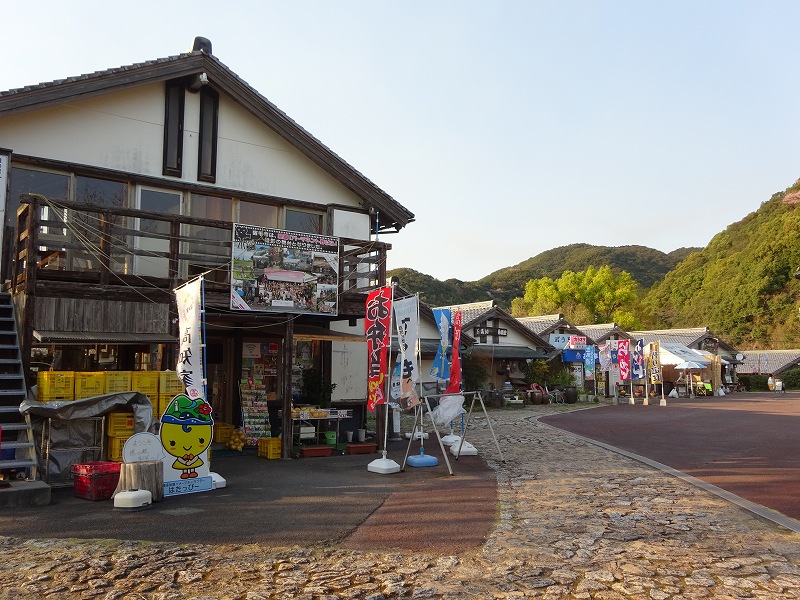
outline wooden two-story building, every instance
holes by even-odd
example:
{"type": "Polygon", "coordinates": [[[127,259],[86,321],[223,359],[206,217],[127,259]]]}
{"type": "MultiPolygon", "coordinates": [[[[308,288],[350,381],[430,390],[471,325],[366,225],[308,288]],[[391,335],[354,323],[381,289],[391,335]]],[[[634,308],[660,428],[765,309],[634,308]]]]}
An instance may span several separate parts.
{"type": "Polygon", "coordinates": [[[218,419],[235,423],[239,417],[239,383],[250,376],[268,379],[269,397],[286,407],[298,393],[301,369],[313,368],[328,383],[335,383],[333,401],[362,403],[366,395],[366,349],[362,341],[365,292],[385,282],[387,233],[397,233],[414,220],[414,215],[284,113],[215,57],[207,38],[196,38],[191,52],[0,92],[0,209],[2,213],[2,279],[17,308],[23,354],[27,366],[78,371],[175,369],[179,337],[174,289],[202,273],[205,283],[207,395],[218,419]],[[232,245],[235,226],[246,225],[241,256],[232,245]]]}

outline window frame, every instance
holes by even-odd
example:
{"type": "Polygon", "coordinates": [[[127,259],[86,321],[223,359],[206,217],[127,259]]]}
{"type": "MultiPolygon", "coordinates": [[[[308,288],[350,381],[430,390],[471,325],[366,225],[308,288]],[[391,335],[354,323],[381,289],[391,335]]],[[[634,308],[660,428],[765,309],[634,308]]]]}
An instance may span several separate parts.
{"type": "Polygon", "coordinates": [[[216,177],[219,105],[219,93],[205,85],[200,91],[200,105],[198,149],[197,181],[216,183],[216,177]],[[203,168],[206,163],[209,169],[203,168]]]}
{"type": "Polygon", "coordinates": [[[167,176],[182,177],[183,142],[185,105],[185,91],[181,80],[166,81],[165,90],[164,137],[163,146],[162,174],[167,176]],[[175,148],[171,147],[174,139],[175,148]],[[173,102],[177,102],[177,106],[173,106],[173,102]],[[174,162],[172,159],[174,154],[174,162]]]}

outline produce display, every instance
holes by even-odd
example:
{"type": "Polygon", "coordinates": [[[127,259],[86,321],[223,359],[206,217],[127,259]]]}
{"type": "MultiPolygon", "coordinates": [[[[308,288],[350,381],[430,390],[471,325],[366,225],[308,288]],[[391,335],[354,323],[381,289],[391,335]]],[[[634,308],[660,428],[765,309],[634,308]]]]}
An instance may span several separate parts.
{"type": "Polygon", "coordinates": [[[231,435],[226,444],[226,448],[237,451],[242,451],[246,443],[246,437],[245,432],[241,429],[236,429],[231,435]]]}

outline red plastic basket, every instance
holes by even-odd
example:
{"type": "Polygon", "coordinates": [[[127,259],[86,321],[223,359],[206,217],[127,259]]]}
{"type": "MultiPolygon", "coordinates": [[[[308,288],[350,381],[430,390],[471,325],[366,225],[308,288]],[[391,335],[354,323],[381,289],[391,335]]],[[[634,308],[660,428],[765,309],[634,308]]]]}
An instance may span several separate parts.
{"type": "Polygon", "coordinates": [[[73,465],[71,470],[73,475],[73,489],[75,497],[96,501],[110,499],[118,484],[120,473],[120,463],[98,461],[94,462],[73,465]]]}

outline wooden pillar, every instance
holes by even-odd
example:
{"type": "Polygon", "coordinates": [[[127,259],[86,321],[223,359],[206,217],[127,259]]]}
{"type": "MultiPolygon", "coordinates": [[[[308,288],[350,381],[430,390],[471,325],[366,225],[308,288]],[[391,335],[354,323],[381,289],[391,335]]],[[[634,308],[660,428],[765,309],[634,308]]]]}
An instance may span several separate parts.
{"type": "Polygon", "coordinates": [[[282,404],[282,445],[281,454],[282,458],[290,458],[293,435],[292,428],[291,412],[292,398],[292,365],[294,345],[293,336],[293,319],[287,314],[284,336],[282,404]]]}

